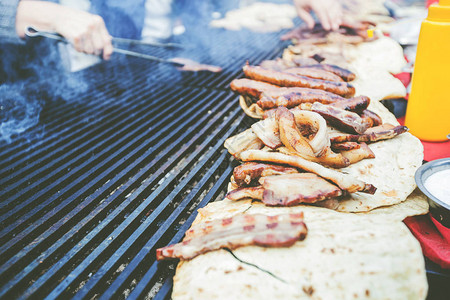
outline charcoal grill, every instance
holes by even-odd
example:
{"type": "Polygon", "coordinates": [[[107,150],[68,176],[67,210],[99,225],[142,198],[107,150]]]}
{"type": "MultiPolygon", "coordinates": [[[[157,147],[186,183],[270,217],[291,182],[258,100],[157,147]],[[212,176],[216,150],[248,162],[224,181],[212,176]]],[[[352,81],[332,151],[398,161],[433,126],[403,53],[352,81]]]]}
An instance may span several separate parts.
{"type": "MultiPolygon", "coordinates": [[[[155,250],[159,247],[180,241],[195,217],[198,208],[223,197],[232,169],[231,160],[223,146],[224,139],[250,124],[238,106],[237,97],[227,88],[231,79],[241,76],[241,68],[247,59],[252,63],[278,56],[286,45],[280,42],[277,34],[230,33],[218,30],[217,39],[201,56],[190,57],[202,62],[221,65],[225,71],[221,73],[181,73],[172,67],[138,59],[115,56],[109,61],[70,76],[89,83],[88,89],[66,91],[55,99],[48,99],[41,113],[39,124],[14,139],[11,144],[0,141],[0,298],[126,298],[147,298],[164,299],[170,296],[176,263],[155,262],[155,250]],[[254,47],[243,47],[243,43],[254,47]]],[[[28,83],[25,91],[51,98],[52,93],[46,93],[50,82],[60,82],[58,76],[28,83]]],[[[154,49],[152,54],[167,58],[185,53],[162,50],[154,49]]],[[[134,45],[132,50],[147,51],[134,45]]]]}

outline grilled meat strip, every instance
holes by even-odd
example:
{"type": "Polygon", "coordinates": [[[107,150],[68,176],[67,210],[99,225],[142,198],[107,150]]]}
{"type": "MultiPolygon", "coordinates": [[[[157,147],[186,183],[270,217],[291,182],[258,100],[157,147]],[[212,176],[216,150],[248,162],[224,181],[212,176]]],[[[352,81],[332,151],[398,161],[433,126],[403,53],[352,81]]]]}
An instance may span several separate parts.
{"type": "Polygon", "coordinates": [[[325,64],[316,64],[314,65],[303,66],[306,68],[311,68],[325,71],[330,72],[340,77],[345,81],[348,82],[354,80],[357,76],[352,72],[348,70],[335,65],[325,64]]]}
{"type": "Polygon", "coordinates": [[[262,202],[269,206],[290,206],[297,205],[301,203],[313,203],[330,198],[341,196],[342,192],[339,188],[320,177],[315,174],[309,173],[299,173],[265,177],[261,179],[264,190],[262,202]]]}
{"type": "Polygon", "coordinates": [[[362,142],[361,144],[360,142],[360,148],[350,150],[342,151],[341,150],[340,154],[347,158],[350,162],[352,164],[360,161],[367,158],[375,158],[375,155],[366,143],[362,142]]]}
{"type": "Polygon", "coordinates": [[[393,138],[398,135],[408,131],[408,128],[404,126],[396,126],[386,123],[385,124],[367,129],[364,133],[359,135],[341,134],[331,137],[331,143],[356,142],[375,142],[379,140],[389,139],[393,138]]]}
{"type": "Polygon", "coordinates": [[[341,100],[343,101],[336,101],[329,104],[331,106],[341,109],[358,113],[362,113],[367,108],[370,103],[370,99],[366,96],[359,96],[347,99],[345,99],[341,100]]]}
{"type": "Polygon", "coordinates": [[[259,214],[240,214],[230,218],[211,221],[192,226],[187,233],[183,242],[157,249],[156,254],[157,260],[176,258],[184,260],[188,260],[207,252],[225,248],[233,249],[244,246],[253,245],[268,247],[287,247],[291,246],[298,241],[304,240],[307,234],[307,228],[303,220],[303,213],[296,214],[283,214],[270,216],[259,214]]]}
{"type": "Polygon", "coordinates": [[[203,64],[197,62],[189,59],[178,57],[176,57],[171,59],[171,61],[185,65],[177,69],[184,71],[195,71],[193,72],[200,71],[208,71],[212,72],[217,73],[222,71],[222,68],[218,66],[203,64]]]}
{"type": "Polygon", "coordinates": [[[328,199],[321,201],[319,201],[311,204],[314,206],[322,207],[330,209],[335,210],[337,209],[339,205],[339,201],[337,199],[333,198],[332,199],[328,199]]]}
{"type": "Polygon", "coordinates": [[[339,143],[331,144],[331,148],[332,150],[337,152],[342,151],[347,151],[360,148],[360,144],[355,142],[342,142],[344,143],[339,143]]]}
{"type": "Polygon", "coordinates": [[[360,191],[373,194],[377,189],[373,186],[344,173],[339,172],[325,167],[317,163],[309,161],[297,156],[293,156],[274,152],[268,152],[260,150],[248,150],[241,153],[240,156],[241,160],[245,162],[252,161],[270,162],[272,163],[289,165],[318,175],[333,182],[341,188],[341,189],[351,193],[360,191]]]}
{"type": "Polygon", "coordinates": [[[329,81],[339,82],[343,82],[343,79],[337,75],[333,73],[323,70],[311,68],[306,68],[299,67],[295,68],[290,68],[283,71],[285,72],[297,75],[304,76],[311,78],[329,81]]]}
{"type": "Polygon", "coordinates": [[[284,107],[279,107],[276,112],[276,121],[277,119],[280,134],[280,138],[283,144],[291,151],[298,153],[307,157],[315,157],[314,151],[308,141],[301,133],[299,129],[296,124],[294,115],[288,109],[284,107]]]}
{"type": "Polygon", "coordinates": [[[318,89],[302,88],[298,88],[292,87],[290,88],[282,88],[267,90],[261,93],[260,97],[257,103],[260,107],[264,109],[268,109],[275,108],[281,106],[291,108],[303,103],[309,103],[318,102],[326,104],[347,100],[342,97],[335,94],[318,89]]]}
{"type": "Polygon", "coordinates": [[[337,82],[314,79],[306,77],[278,71],[268,70],[258,66],[245,65],[243,68],[245,75],[250,78],[256,80],[266,82],[280,86],[291,87],[303,87],[323,90],[337,94],[344,97],[349,97],[353,96],[355,92],[355,88],[346,82],[337,82]]]}
{"type": "Polygon", "coordinates": [[[279,87],[271,84],[259,81],[243,78],[241,79],[234,79],[230,84],[231,89],[236,92],[242,95],[249,96],[256,98],[259,98],[262,93],[268,91],[272,89],[278,89],[279,87]]]}
{"type": "Polygon", "coordinates": [[[294,108],[289,111],[294,115],[296,126],[299,127],[303,135],[308,137],[309,141],[308,141],[316,156],[322,156],[326,152],[326,148],[330,146],[330,142],[328,134],[328,130],[327,125],[325,119],[318,114],[314,112],[302,110],[298,108],[294,108]],[[312,132],[315,136],[311,137],[312,132]]]}
{"type": "Polygon", "coordinates": [[[246,187],[238,188],[227,193],[226,197],[227,199],[235,201],[244,199],[249,198],[253,199],[262,200],[264,190],[262,186],[257,186],[255,187],[246,187]]]}
{"type": "Polygon", "coordinates": [[[366,109],[361,112],[360,116],[365,122],[369,124],[369,127],[375,127],[381,125],[382,125],[382,120],[380,116],[374,112],[371,111],[367,109],[366,109]]]}
{"type": "Polygon", "coordinates": [[[328,123],[332,126],[347,132],[360,134],[364,132],[369,128],[369,124],[363,120],[360,116],[355,113],[341,109],[326,105],[316,102],[311,107],[311,111],[318,113],[327,120],[328,123]]]}
{"type": "Polygon", "coordinates": [[[257,180],[261,177],[264,177],[273,175],[290,174],[299,173],[299,171],[295,168],[276,165],[272,164],[268,164],[251,162],[248,162],[234,168],[233,175],[235,182],[238,186],[246,186],[257,180]]]}
{"type": "Polygon", "coordinates": [[[276,150],[281,153],[291,156],[297,156],[312,162],[318,163],[322,165],[337,169],[346,167],[350,165],[350,161],[341,154],[333,152],[330,147],[326,147],[324,153],[320,156],[314,157],[316,156],[309,156],[302,153],[295,152],[285,147],[281,147],[276,150]]]}

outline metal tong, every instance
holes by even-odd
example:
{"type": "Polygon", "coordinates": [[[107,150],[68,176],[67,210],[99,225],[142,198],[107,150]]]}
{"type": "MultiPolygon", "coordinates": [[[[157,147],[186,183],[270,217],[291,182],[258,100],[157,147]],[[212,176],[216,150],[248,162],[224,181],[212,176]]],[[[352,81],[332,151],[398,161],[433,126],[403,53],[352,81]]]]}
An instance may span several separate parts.
{"type": "MultiPolygon", "coordinates": [[[[184,64],[167,59],[141,53],[114,47],[114,52],[125,55],[137,57],[158,62],[171,64],[177,67],[183,67],[184,64]]],[[[28,26],[25,30],[25,35],[31,38],[36,37],[43,37],[59,41],[67,44],[71,44],[67,39],[57,33],[38,30],[31,26],[28,26]]],[[[152,46],[156,47],[175,48],[184,48],[182,45],[174,43],[163,43],[149,42],[137,40],[120,38],[113,37],[111,41],[118,43],[126,43],[131,45],[136,44],[152,46]]]]}

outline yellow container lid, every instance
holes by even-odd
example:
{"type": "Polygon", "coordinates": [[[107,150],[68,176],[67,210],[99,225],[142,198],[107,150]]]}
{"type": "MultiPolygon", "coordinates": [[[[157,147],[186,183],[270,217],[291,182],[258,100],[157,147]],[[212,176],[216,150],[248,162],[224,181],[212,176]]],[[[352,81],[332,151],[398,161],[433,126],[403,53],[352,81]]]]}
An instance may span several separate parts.
{"type": "Polygon", "coordinates": [[[432,21],[449,21],[450,23],[450,0],[440,0],[438,4],[434,4],[429,7],[427,20],[432,21]]]}

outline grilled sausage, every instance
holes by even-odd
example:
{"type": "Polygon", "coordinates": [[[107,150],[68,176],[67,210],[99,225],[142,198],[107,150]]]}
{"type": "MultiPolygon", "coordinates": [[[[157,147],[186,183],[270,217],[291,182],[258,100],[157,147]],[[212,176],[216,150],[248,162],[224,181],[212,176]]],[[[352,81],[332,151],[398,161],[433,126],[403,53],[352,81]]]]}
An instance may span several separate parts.
{"type": "Polygon", "coordinates": [[[244,65],[243,70],[246,76],[252,79],[266,82],[280,86],[289,87],[301,87],[325,90],[326,91],[337,94],[344,97],[349,97],[353,96],[355,92],[355,88],[349,84],[344,82],[335,82],[316,79],[306,77],[278,71],[264,69],[264,68],[256,66],[244,65]]]}
{"type": "Polygon", "coordinates": [[[269,91],[269,90],[278,88],[280,88],[276,86],[268,83],[242,78],[244,79],[234,79],[230,84],[231,89],[236,92],[242,95],[245,95],[257,98],[264,92],[269,91]]]}
{"type": "Polygon", "coordinates": [[[378,126],[382,124],[382,120],[380,116],[377,114],[369,110],[366,109],[362,111],[362,112],[360,115],[361,118],[371,125],[368,127],[373,127],[378,126]]]}

